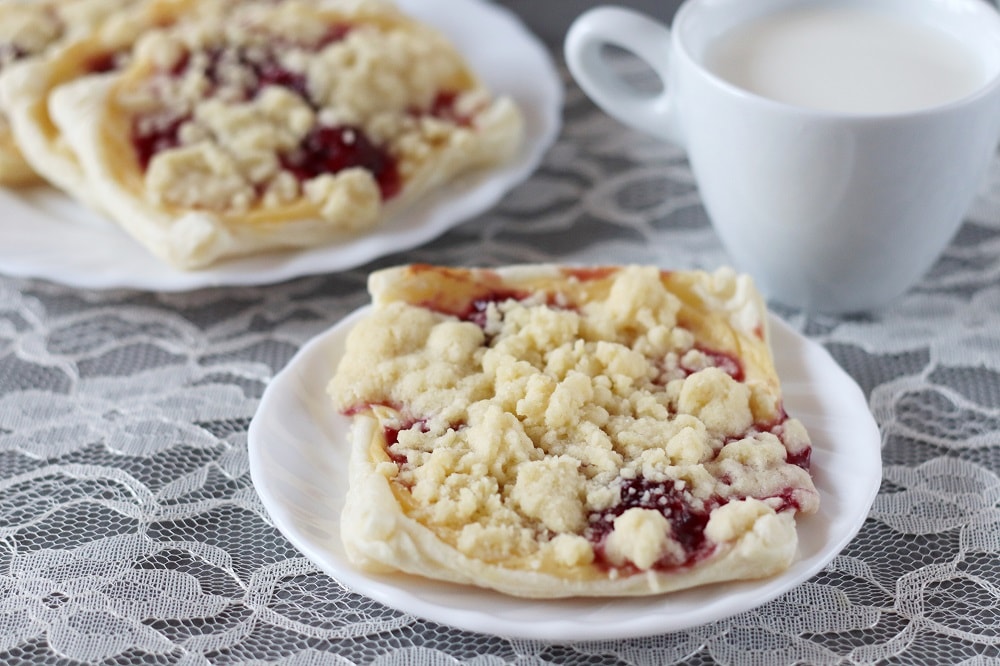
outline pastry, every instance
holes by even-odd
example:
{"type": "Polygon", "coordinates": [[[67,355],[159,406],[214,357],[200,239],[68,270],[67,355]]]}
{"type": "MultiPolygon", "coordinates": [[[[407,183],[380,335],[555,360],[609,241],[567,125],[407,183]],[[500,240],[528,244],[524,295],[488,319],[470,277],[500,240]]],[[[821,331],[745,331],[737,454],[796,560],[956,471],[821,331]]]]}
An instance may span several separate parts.
{"type": "Polygon", "coordinates": [[[490,269],[466,269],[413,265],[382,270],[370,275],[371,311],[352,329],[329,389],[335,408],[352,418],[349,489],[341,519],[341,536],[352,565],[372,572],[394,571],[487,588],[522,597],[650,595],[722,581],[765,578],[785,570],[796,557],[796,517],[816,512],[820,500],[809,472],[811,444],[803,424],[785,412],[769,345],[767,312],[750,279],[729,270],[672,272],[641,266],[582,268],[535,265],[490,269]]]}
{"type": "Polygon", "coordinates": [[[523,118],[511,99],[492,97],[448,40],[431,28],[413,20],[388,3],[376,0],[287,1],[283,2],[244,2],[216,16],[147,34],[137,44],[121,73],[62,85],[49,96],[52,116],[83,168],[97,204],[150,251],[176,268],[197,269],[225,258],[278,248],[321,245],[368,231],[392,213],[468,170],[499,164],[519,150],[523,118]]]}

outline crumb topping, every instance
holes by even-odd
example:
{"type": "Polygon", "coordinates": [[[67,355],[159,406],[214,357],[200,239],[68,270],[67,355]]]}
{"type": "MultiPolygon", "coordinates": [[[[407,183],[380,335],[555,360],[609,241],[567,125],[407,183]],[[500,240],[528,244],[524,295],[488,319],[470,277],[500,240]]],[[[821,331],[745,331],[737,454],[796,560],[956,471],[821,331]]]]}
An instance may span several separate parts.
{"type": "Polygon", "coordinates": [[[408,495],[407,512],[466,554],[489,562],[521,557],[545,565],[595,565],[624,572],[690,565],[753,526],[752,516],[785,511],[814,512],[818,499],[808,471],[809,437],[799,421],[785,416],[764,423],[754,417],[760,389],[746,382],[742,358],[700,346],[701,340],[679,323],[680,299],[665,287],[657,268],[627,267],[609,276],[610,288],[598,299],[573,303],[564,293],[504,294],[468,303],[466,308],[436,308],[434,302],[381,304],[349,334],[346,353],[329,388],[338,408],[352,414],[372,409],[386,428],[385,473],[399,491],[408,495]]]}

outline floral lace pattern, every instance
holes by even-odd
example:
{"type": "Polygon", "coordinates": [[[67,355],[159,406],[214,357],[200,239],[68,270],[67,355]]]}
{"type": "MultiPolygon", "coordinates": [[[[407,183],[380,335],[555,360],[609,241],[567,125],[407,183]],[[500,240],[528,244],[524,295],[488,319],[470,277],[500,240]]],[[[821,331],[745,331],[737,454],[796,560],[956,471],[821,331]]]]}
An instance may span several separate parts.
{"type": "Polygon", "coordinates": [[[406,261],[490,265],[537,261],[653,263],[684,268],[712,268],[728,261],[703,212],[682,151],[627,131],[589,104],[567,78],[566,129],[539,172],[493,210],[425,246],[351,271],[264,287],[159,295],[128,291],[88,292],[41,282],[0,278],[0,662],[11,664],[352,664],[709,664],[855,663],[984,664],[997,658],[1000,597],[1000,181],[999,158],[969,218],[942,259],[916,288],[886,309],[858,317],[813,316],[776,306],[777,312],[800,331],[822,343],[863,388],[883,432],[884,486],[860,535],[820,575],[779,599],[728,620],[678,633],[623,641],[554,645],[461,632],[405,615],[347,591],[304,559],[271,524],[252,487],[247,467],[246,430],[264,386],[301,345],[367,300],[363,281],[370,270],[406,261]]]}

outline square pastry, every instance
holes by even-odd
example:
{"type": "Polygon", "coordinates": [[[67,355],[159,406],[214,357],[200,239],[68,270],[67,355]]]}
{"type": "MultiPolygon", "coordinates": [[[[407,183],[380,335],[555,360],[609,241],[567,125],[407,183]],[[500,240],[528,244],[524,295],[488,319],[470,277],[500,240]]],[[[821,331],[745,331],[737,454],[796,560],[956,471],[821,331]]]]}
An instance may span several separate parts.
{"type": "Polygon", "coordinates": [[[512,100],[489,92],[452,44],[436,30],[407,16],[387,0],[219,0],[198,4],[198,14],[178,25],[142,34],[120,68],[107,75],[82,77],[55,88],[47,98],[50,115],[84,171],[92,200],[157,257],[180,269],[201,269],[222,259],[269,250],[323,245],[369,231],[387,217],[462,174],[502,163],[520,150],[523,118],[512,100]]]}
{"type": "MultiPolygon", "coordinates": [[[[4,76],[11,70],[46,57],[50,52],[79,36],[88,34],[97,29],[107,19],[125,11],[139,0],[6,0],[0,3],[0,76],[4,76]]],[[[18,129],[10,116],[11,111],[7,104],[8,94],[0,89],[0,185],[7,186],[36,183],[39,179],[29,156],[24,155],[18,129]]],[[[37,82],[27,81],[29,86],[37,87],[37,82]]]]}
{"type": "Polygon", "coordinates": [[[343,542],[352,564],[366,571],[396,571],[488,588],[523,597],[649,595],[721,581],[763,578],[781,572],[793,562],[797,547],[796,516],[816,512],[820,499],[809,473],[811,444],[804,426],[785,412],[769,345],[766,308],[749,278],[724,269],[711,273],[633,266],[586,268],[530,265],[491,269],[467,269],[414,265],[376,271],[369,280],[373,309],[352,331],[328,390],[337,409],[352,417],[350,485],[341,522],[343,542]]]}

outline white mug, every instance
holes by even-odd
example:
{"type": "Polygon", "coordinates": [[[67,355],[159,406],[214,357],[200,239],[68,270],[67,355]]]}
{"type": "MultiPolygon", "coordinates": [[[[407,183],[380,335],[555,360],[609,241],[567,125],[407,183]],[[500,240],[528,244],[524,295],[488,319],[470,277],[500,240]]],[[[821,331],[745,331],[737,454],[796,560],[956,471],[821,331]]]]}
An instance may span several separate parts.
{"type": "Polygon", "coordinates": [[[815,311],[846,313],[883,306],[913,286],[944,251],[970,207],[1000,140],[1000,14],[983,0],[687,0],[679,9],[670,28],[634,11],[615,7],[596,7],[577,18],[566,35],[565,55],[571,73],[587,95],[613,117],[638,130],[677,143],[686,150],[707,214],[736,267],[752,274],[765,294],[777,301],[815,311]],[[956,99],[919,108],[895,111],[833,110],[780,101],[735,85],[706,66],[706,55],[718,50],[720,37],[773,13],[803,9],[866,9],[947,32],[966,46],[978,77],[974,88],[956,99]],[[624,48],[645,61],[661,79],[663,91],[644,94],[621,79],[603,54],[605,44],[624,48]]]}

